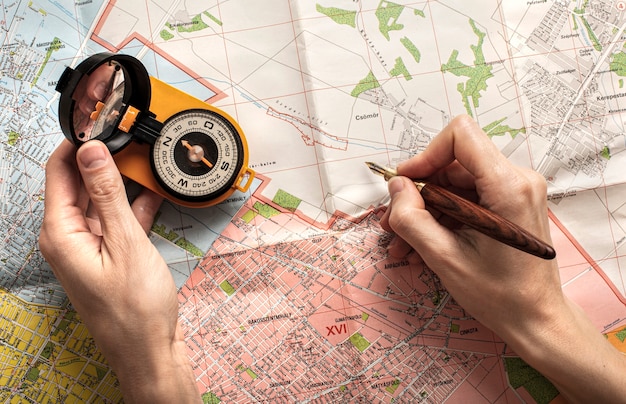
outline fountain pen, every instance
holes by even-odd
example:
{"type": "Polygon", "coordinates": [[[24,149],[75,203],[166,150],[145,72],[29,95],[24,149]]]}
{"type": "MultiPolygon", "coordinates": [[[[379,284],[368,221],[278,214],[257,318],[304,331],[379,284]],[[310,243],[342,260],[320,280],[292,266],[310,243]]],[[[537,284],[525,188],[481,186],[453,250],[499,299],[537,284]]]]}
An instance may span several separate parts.
{"type": "MultiPolygon", "coordinates": [[[[556,253],[553,247],[547,244],[519,226],[479,205],[469,201],[437,185],[418,180],[413,180],[426,205],[498,241],[517,249],[541,258],[549,260],[555,258],[556,253]]],[[[372,162],[365,162],[371,171],[384,177],[387,181],[392,177],[398,175],[395,170],[372,162]]]]}

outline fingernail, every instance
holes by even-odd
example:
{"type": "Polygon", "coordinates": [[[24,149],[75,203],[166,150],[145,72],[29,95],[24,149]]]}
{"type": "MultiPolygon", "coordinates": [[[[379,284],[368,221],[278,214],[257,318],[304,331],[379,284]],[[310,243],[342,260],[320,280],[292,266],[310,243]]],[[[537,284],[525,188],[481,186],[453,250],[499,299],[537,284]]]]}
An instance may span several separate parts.
{"type": "Polygon", "coordinates": [[[404,182],[401,178],[397,177],[393,177],[389,179],[388,184],[388,189],[391,196],[392,197],[399,192],[403,190],[404,186],[404,182]]]}
{"type": "Polygon", "coordinates": [[[79,150],[79,160],[83,167],[92,169],[101,167],[106,164],[107,156],[106,146],[99,142],[95,141],[91,141],[84,144],[79,150]]]}

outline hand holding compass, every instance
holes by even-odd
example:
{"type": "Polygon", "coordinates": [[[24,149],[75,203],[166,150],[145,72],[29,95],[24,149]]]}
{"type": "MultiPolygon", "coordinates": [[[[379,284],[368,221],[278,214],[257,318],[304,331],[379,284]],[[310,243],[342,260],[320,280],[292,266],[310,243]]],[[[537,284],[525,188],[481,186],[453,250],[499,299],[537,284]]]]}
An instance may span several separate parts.
{"type": "Polygon", "coordinates": [[[67,67],[56,88],[61,94],[59,106],[59,117],[63,133],[78,147],[87,140],[96,139],[103,141],[112,153],[122,174],[174,202],[187,207],[201,207],[213,205],[224,200],[236,190],[247,192],[255,173],[247,167],[248,153],[246,140],[242,130],[235,120],[226,113],[148,75],[143,65],[134,57],[119,54],[101,53],[90,57],[73,69],[67,67]]]}

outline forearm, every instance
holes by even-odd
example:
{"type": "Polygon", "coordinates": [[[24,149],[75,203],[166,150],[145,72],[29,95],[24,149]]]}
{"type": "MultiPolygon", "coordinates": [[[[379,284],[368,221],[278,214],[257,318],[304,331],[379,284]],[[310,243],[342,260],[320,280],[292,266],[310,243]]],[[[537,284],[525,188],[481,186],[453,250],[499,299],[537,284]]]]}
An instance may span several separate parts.
{"type": "Polygon", "coordinates": [[[539,321],[515,332],[509,332],[505,339],[518,354],[532,366],[553,382],[558,389],[569,402],[613,402],[626,398],[626,357],[610,344],[591,322],[585,313],[575,303],[564,297],[561,307],[550,311],[539,321]]]}
{"type": "Polygon", "coordinates": [[[130,403],[141,403],[145,402],[156,403],[197,403],[201,401],[189,359],[186,353],[186,347],[184,341],[177,341],[172,344],[171,349],[164,349],[160,352],[154,352],[147,355],[140,354],[135,357],[122,359],[111,365],[118,377],[125,402],[130,403]]]}

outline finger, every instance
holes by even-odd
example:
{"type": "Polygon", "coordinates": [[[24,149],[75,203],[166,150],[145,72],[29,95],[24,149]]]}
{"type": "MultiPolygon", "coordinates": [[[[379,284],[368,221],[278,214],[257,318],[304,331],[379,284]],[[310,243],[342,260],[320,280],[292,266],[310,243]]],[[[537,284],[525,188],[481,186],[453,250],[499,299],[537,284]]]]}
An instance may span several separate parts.
{"type": "Polygon", "coordinates": [[[51,212],[59,213],[64,210],[60,208],[66,205],[68,198],[73,206],[77,200],[78,196],[77,192],[79,179],[75,161],[75,146],[64,140],[52,154],[46,164],[45,213],[51,219],[55,218],[53,214],[48,215],[47,212],[51,212]]]}
{"type": "MultiPolygon", "coordinates": [[[[387,246],[387,250],[390,256],[397,258],[401,258],[407,256],[413,249],[410,244],[400,237],[396,235],[392,235],[391,240],[387,246]]],[[[394,233],[392,232],[394,231],[391,227],[389,223],[389,217],[393,208],[392,204],[389,204],[380,220],[381,227],[388,232],[394,233]]]]}
{"type": "Polygon", "coordinates": [[[444,227],[425,209],[424,202],[413,182],[404,177],[394,177],[389,180],[389,191],[391,195],[390,212],[388,218],[388,225],[397,235],[410,244],[429,266],[436,260],[454,259],[452,252],[459,250],[453,248],[458,246],[458,241],[452,232],[444,227]]]}
{"type": "Polygon", "coordinates": [[[62,282],[65,273],[72,270],[67,266],[62,264],[66,262],[66,257],[86,247],[87,243],[94,242],[88,236],[81,241],[79,234],[88,235],[90,231],[83,213],[88,201],[81,189],[81,182],[75,159],[76,148],[69,141],[64,141],[51,155],[46,165],[46,178],[44,216],[39,237],[39,244],[42,254],[55,270],[56,275],[62,282]],[[65,248],[57,248],[61,244],[65,248]],[[57,270],[61,270],[60,274],[57,270]]]}
{"type": "Polygon", "coordinates": [[[68,233],[85,230],[84,221],[76,220],[70,220],[82,216],[82,210],[86,205],[86,199],[81,196],[81,182],[75,159],[76,148],[69,141],[63,141],[51,155],[46,165],[45,200],[43,230],[57,230],[66,229],[68,233]]]}
{"type": "Polygon", "coordinates": [[[89,115],[95,108],[96,103],[103,100],[109,95],[111,83],[113,82],[114,76],[117,71],[114,66],[105,64],[100,66],[88,76],[83,77],[80,82],[74,97],[76,100],[79,108],[84,114],[89,115]]]}
{"type": "Polygon", "coordinates": [[[119,69],[119,65],[109,64],[103,64],[96,69],[89,77],[87,84],[86,95],[90,98],[96,100],[104,100],[109,94],[112,89],[111,87],[114,82],[117,75],[121,73],[119,69]]]}
{"type": "Polygon", "coordinates": [[[101,141],[89,141],[80,147],[77,154],[77,162],[86,188],[102,226],[102,234],[110,240],[119,240],[123,243],[128,235],[133,234],[133,228],[137,223],[127,199],[126,193],[122,178],[109,151],[101,141]]]}
{"type": "Polygon", "coordinates": [[[148,189],[143,189],[135,199],[131,206],[133,212],[137,220],[145,232],[148,233],[153,225],[155,216],[159,209],[163,200],[161,196],[148,189]]]}
{"type": "Polygon", "coordinates": [[[438,171],[432,176],[427,178],[428,181],[432,181],[441,186],[446,187],[453,187],[459,190],[475,190],[475,177],[464,167],[456,160],[448,166],[438,171]]]}
{"type": "Polygon", "coordinates": [[[506,177],[510,172],[511,164],[499,151],[495,145],[474,120],[467,116],[461,116],[456,118],[442,130],[422,153],[398,166],[398,174],[414,178],[423,178],[433,175],[438,171],[448,166],[456,160],[471,176],[475,177],[477,183],[486,178],[492,181],[496,179],[506,182],[506,177]]]}

